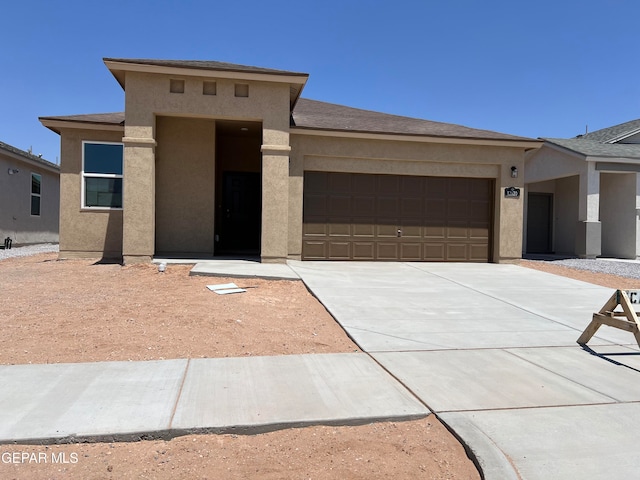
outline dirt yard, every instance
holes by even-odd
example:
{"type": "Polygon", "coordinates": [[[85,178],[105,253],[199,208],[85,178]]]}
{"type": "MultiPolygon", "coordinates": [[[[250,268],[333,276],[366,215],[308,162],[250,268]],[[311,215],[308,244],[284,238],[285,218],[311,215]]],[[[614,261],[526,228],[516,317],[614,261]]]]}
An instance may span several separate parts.
{"type": "MultiPolygon", "coordinates": [[[[56,261],[56,253],[0,261],[0,327],[3,335],[0,364],[77,362],[344,352],[359,350],[301,282],[189,277],[187,266],[169,266],[164,274],[151,265],[127,266],[100,264],[88,260],[56,261]],[[231,281],[249,290],[243,294],[219,296],[206,289],[206,285],[231,281]]],[[[146,441],[130,443],[59,445],[48,446],[0,445],[0,479],[288,479],[480,479],[477,470],[456,438],[432,415],[419,421],[379,423],[354,427],[322,426],[283,430],[254,436],[220,435],[185,436],[168,441],[146,441]],[[68,463],[51,463],[54,458],[68,463]]]]}

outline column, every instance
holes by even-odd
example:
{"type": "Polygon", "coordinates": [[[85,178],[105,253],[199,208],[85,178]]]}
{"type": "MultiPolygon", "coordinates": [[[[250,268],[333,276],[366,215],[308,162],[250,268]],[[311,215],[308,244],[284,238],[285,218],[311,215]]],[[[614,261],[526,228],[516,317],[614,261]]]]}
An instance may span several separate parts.
{"type": "Polygon", "coordinates": [[[599,220],[600,198],[600,174],[595,167],[595,162],[586,162],[586,169],[580,174],[579,195],[579,215],[576,236],[575,253],[581,258],[595,258],[601,254],[601,224],[599,220]]]}
{"type": "Polygon", "coordinates": [[[123,200],[123,260],[125,264],[151,262],[155,251],[155,149],[156,141],[152,138],[139,138],[126,136],[123,138],[124,148],[123,200]]]}
{"type": "Polygon", "coordinates": [[[289,191],[289,154],[291,149],[289,145],[282,145],[264,144],[261,149],[262,153],[262,203],[261,248],[261,261],[267,263],[286,263],[288,252],[288,213],[289,191]]]}

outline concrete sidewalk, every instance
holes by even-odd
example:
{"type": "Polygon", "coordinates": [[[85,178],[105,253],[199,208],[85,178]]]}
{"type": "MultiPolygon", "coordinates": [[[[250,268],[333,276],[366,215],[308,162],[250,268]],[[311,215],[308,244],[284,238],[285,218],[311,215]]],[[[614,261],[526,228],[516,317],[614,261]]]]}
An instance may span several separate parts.
{"type": "Polygon", "coordinates": [[[54,443],[90,441],[137,440],[144,438],[167,438],[190,433],[212,432],[257,433],[288,427],[322,424],[354,425],[383,420],[400,420],[422,418],[431,412],[366,354],[346,354],[331,354],[129,362],[108,362],[73,364],[19,365],[0,367],[0,443],[54,443]]]}
{"type": "Polygon", "coordinates": [[[368,263],[289,262],[292,267],[358,344],[414,393],[469,446],[477,458],[486,479],[591,479],[636,478],[640,469],[640,454],[637,450],[640,404],[640,354],[633,334],[603,326],[585,349],[576,344],[577,338],[611,294],[613,290],[512,265],[477,264],[399,263],[376,264],[368,263]]]}

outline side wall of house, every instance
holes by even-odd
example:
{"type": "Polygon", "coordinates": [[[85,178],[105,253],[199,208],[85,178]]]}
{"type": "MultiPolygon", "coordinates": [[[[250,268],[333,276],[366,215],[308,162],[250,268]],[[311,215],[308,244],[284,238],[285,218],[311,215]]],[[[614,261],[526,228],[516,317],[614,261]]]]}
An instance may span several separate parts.
{"type": "Polygon", "coordinates": [[[15,245],[37,243],[58,242],[60,185],[59,174],[30,162],[21,160],[0,150],[0,244],[7,237],[11,238],[15,245]],[[32,173],[40,175],[41,179],[40,215],[35,216],[31,215],[32,173]],[[9,174],[9,170],[16,173],[9,174]]]}
{"type": "Polygon", "coordinates": [[[82,208],[81,201],[82,177],[82,141],[91,141],[121,142],[123,133],[119,131],[111,131],[68,129],[61,129],[60,216],[60,258],[86,257],[91,258],[122,258],[122,210],[99,210],[82,208]]]}
{"type": "Polygon", "coordinates": [[[292,150],[290,165],[289,208],[289,258],[300,258],[302,251],[303,179],[305,171],[316,171],[450,177],[490,178],[495,181],[493,224],[493,262],[507,262],[521,257],[523,216],[523,198],[505,198],[504,190],[508,187],[523,187],[523,173],[516,178],[511,178],[511,167],[515,166],[520,172],[524,172],[524,148],[382,140],[315,136],[293,131],[291,137],[292,150]]]}

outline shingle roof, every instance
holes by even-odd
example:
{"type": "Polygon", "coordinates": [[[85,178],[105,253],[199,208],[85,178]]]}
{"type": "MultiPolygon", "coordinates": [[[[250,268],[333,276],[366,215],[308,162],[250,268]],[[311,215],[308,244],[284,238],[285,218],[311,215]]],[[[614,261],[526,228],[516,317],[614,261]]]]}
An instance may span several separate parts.
{"type": "Polygon", "coordinates": [[[605,143],[611,143],[634,133],[640,132],[640,119],[638,119],[588,133],[579,137],[580,138],[605,143]]]}
{"type": "MultiPolygon", "coordinates": [[[[400,116],[359,109],[301,98],[296,104],[292,114],[291,125],[293,129],[325,130],[334,131],[439,137],[471,139],[525,141],[538,142],[538,140],[452,124],[400,116]]],[[[65,116],[57,117],[41,117],[41,120],[53,120],[110,125],[124,125],[125,112],[65,116]]]]}
{"type": "Polygon", "coordinates": [[[292,115],[292,126],[296,129],[308,129],[355,132],[390,134],[477,139],[530,141],[537,141],[530,138],[516,136],[485,130],[476,129],[454,124],[444,123],[365,110],[301,98],[297,103],[292,115]]]}
{"type": "Polygon", "coordinates": [[[46,167],[52,168],[58,170],[60,169],[59,165],[58,165],[38,156],[8,144],[0,141],[0,150],[4,150],[20,156],[37,163],[41,164],[46,167]]]}
{"type": "Polygon", "coordinates": [[[111,58],[104,58],[104,62],[116,62],[134,64],[150,65],[168,67],[198,69],[204,70],[223,71],[253,73],[260,73],[276,75],[299,76],[309,77],[307,73],[289,71],[242,65],[216,61],[190,60],[173,60],[151,59],[133,59],[111,58]]]}
{"type": "Polygon", "coordinates": [[[588,156],[611,158],[635,158],[640,159],[640,144],[618,144],[602,143],[592,139],[587,139],[586,135],[580,138],[565,139],[545,138],[544,140],[548,142],[570,150],[583,155],[588,156]]]}

